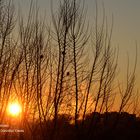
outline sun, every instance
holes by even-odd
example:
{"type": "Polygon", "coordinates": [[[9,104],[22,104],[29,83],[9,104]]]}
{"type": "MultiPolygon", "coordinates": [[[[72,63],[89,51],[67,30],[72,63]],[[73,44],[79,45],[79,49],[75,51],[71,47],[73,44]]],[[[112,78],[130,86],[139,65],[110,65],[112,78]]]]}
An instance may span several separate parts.
{"type": "Polygon", "coordinates": [[[13,116],[17,116],[20,115],[21,111],[21,105],[20,104],[15,102],[16,103],[13,103],[9,104],[8,109],[8,113],[13,116]]]}

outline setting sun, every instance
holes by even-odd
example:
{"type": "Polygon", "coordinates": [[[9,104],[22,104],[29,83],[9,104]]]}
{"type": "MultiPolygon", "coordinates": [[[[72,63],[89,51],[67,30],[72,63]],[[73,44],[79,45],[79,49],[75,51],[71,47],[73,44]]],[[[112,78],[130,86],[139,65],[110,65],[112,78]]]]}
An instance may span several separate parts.
{"type": "Polygon", "coordinates": [[[21,108],[20,104],[16,103],[11,103],[8,108],[8,111],[10,115],[14,116],[18,116],[21,112],[21,108]]]}

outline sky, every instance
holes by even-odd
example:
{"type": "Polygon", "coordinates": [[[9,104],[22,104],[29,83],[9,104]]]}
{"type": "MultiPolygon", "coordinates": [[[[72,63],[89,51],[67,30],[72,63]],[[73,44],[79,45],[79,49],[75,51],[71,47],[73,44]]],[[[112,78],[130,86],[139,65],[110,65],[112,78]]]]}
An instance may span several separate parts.
{"type": "MultiPolygon", "coordinates": [[[[138,47],[137,51],[138,55],[137,62],[137,83],[140,84],[140,74],[138,73],[140,70],[140,21],[140,14],[139,16],[140,10],[140,0],[97,0],[98,2],[99,11],[102,10],[102,3],[104,3],[105,10],[107,18],[108,18],[108,22],[111,22],[112,14],[114,18],[113,30],[112,43],[115,47],[119,47],[119,59],[120,71],[124,71],[121,76],[126,73],[125,72],[127,59],[127,54],[129,54],[129,57],[131,65],[129,66],[133,66],[136,52],[136,43],[138,47]]],[[[95,0],[85,0],[85,6],[87,9],[87,18],[90,22],[94,22],[95,8],[95,0]]],[[[47,16],[49,20],[51,16],[50,11],[50,1],[52,0],[37,0],[40,11],[46,12],[46,16],[47,16]]],[[[24,14],[27,12],[29,7],[29,1],[31,0],[15,0],[15,4],[20,5],[21,8],[24,14]]],[[[54,4],[54,6],[57,5],[58,0],[53,0],[54,4]]]]}

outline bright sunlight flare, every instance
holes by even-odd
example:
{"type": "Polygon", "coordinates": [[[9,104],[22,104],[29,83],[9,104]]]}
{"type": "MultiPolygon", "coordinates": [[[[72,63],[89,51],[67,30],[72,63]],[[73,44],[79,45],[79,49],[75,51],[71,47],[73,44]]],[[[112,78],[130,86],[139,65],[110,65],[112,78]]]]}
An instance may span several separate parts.
{"type": "Polygon", "coordinates": [[[13,116],[18,116],[21,112],[21,105],[18,103],[11,103],[10,105],[9,103],[8,110],[9,114],[13,116]]]}

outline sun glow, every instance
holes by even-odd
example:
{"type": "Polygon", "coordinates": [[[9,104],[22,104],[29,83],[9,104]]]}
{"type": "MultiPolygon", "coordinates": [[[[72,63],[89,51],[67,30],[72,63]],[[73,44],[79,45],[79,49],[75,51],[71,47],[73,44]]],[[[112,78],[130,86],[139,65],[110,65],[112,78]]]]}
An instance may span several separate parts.
{"type": "Polygon", "coordinates": [[[9,104],[8,109],[8,113],[13,116],[18,116],[21,112],[21,105],[20,104],[15,102],[16,103],[13,103],[9,104]]]}

